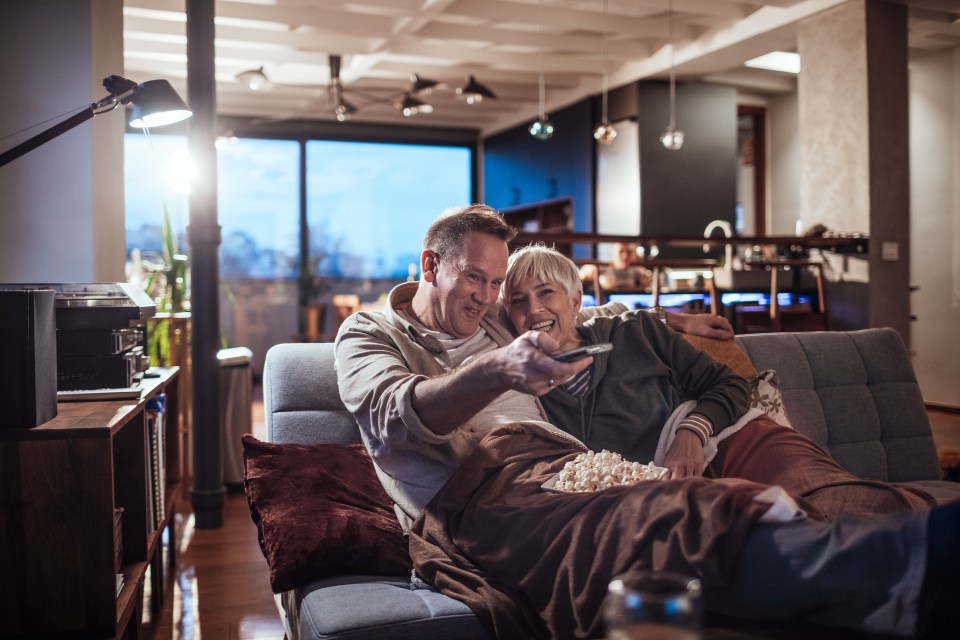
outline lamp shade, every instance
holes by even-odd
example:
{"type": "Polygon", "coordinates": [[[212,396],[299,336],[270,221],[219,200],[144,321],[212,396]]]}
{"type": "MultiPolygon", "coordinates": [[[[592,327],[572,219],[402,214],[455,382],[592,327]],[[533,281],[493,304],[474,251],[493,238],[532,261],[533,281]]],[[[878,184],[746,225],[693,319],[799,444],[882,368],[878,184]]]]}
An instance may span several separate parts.
{"type": "Polygon", "coordinates": [[[357,112],[357,107],[340,97],[336,105],[334,111],[336,119],[341,122],[348,120],[351,116],[357,112]]]}
{"type": "Polygon", "coordinates": [[[492,90],[477,81],[473,75],[469,75],[466,84],[455,89],[457,96],[464,100],[469,104],[481,103],[484,98],[494,99],[497,97],[492,90]]]}
{"type": "Polygon", "coordinates": [[[421,77],[419,74],[414,73],[411,78],[411,83],[409,92],[412,94],[421,94],[428,95],[441,84],[437,81],[421,77]]]}
{"type": "Polygon", "coordinates": [[[394,103],[394,107],[400,111],[403,115],[408,117],[422,113],[431,113],[433,110],[433,106],[415,98],[408,93],[404,93],[399,100],[394,103]]]}
{"type": "Polygon", "coordinates": [[[192,113],[167,80],[150,80],[140,84],[133,98],[133,105],[130,121],[131,126],[137,128],[157,127],[175,123],[190,117],[192,113]]]}
{"type": "Polygon", "coordinates": [[[247,85],[251,90],[258,91],[267,91],[273,88],[273,84],[265,74],[263,66],[257,69],[240,72],[236,76],[237,80],[247,85]]]}

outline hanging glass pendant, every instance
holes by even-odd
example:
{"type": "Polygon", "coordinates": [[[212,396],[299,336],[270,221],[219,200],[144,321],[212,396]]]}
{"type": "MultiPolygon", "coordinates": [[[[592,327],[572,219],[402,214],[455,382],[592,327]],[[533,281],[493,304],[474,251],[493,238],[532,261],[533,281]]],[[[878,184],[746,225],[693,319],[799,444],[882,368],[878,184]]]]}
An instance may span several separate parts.
{"type": "Polygon", "coordinates": [[[660,139],[664,147],[669,150],[680,150],[684,143],[684,131],[676,129],[676,71],[674,59],[675,48],[673,23],[674,17],[672,0],[669,2],[669,38],[670,46],[669,55],[670,59],[669,94],[669,124],[661,134],[660,139]]]}
{"type": "Polygon", "coordinates": [[[676,130],[671,123],[661,134],[660,139],[665,148],[669,150],[678,150],[682,148],[684,141],[684,132],[680,130],[676,130]]]}
{"type": "Polygon", "coordinates": [[[541,141],[545,141],[551,138],[555,131],[555,127],[549,117],[543,114],[535,121],[529,125],[528,130],[531,136],[541,141]]]}
{"type": "Polygon", "coordinates": [[[593,136],[599,144],[609,145],[614,141],[617,135],[616,129],[607,121],[603,121],[595,127],[593,131],[593,136]]]}
{"type": "Polygon", "coordinates": [[[602,36],[603,83],[602,92],[601,122],[594,127],[593,132],[593,136],[598,143],[608,145],[614,141],[617,135],[617,131],[610,123],[608,117],[608,97],[609,81],[607,65],[607,29],[606,25],[608,18],[608,12],[607,1],[604,0],[603,6],[604,28],[602,36]]]}

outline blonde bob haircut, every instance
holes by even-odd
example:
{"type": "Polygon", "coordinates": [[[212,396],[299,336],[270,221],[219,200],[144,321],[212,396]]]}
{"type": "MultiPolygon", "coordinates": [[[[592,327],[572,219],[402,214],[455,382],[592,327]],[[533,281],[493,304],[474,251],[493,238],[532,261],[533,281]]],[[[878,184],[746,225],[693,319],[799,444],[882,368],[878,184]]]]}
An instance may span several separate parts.
{"type": "Polygon", "coordinates": [[[531,277],[540,282],[553,282],[561,287],[571,300],[582,295],[582,282],[576,264],[554,248],[541,244],[531,244],[516,251],[509,257],[506,278],[501,288],[501,300],[508,304],[511,293],[521,281],[531,277]]]}

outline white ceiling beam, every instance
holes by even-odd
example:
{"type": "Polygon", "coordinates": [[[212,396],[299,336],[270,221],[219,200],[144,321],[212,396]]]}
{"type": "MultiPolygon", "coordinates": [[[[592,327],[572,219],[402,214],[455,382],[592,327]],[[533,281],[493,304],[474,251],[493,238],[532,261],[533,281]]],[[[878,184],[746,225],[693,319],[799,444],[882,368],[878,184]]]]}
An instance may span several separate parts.
{"type": "MultiPolygon", "coordinates": [[[[371,51],[377,39],[336,34],[326,34],[322,35],[312,32],[288,31],[273,31],[229,25],[217,25],[216,30],[216,40],[223,41],[247,42],[256,45],[273,45],[283,47],[328,52],[333,51],[343,54],[356,54],[367,53],[371,51]]],[[[181,42],[186,43],[185,24],[171,21],[153,20],[136,16],[125,16],[124,21],[124,32],[135,34],[156,34],[173,38],[179,38],[181,42]]]]}
{"type": "MultiPolygon", "coordinates": [[[[537,32],[522,31],[488,27],[479,27],[435,22],[426,26],[417,32],[417,37],[460,42],[469,41],[489,44],[528,47],[538,51],[540,47],[540,38],[537,32]]],[[[602,47],[602,33],[590,36],[580,35],[560,35],[544,33],[543,44],[545,48],[599,55],[602,47]]],[[[650,49],[648,45],[635,41],[616,41],[608,38],[607,47],[608,54],[612,57],[625,58],[634,58],[649,55],[650,49]]],[[[662,30],[653,30],[650,35],[661,37],[664,35],[662,30]]],[[[615,36],[614,29],[611,29],[609,35],[615,36]]]]}
{"type": "MultiPolygon", "coordinates": [[[[476,64],[481,67],[522,68],[537,68],[539,55],[535,52],[527,53],[501,52],[488,49],[473,49],[461,46],[457,47],[426,44],[413,41],[393,48],[392,53],[403,55],[420,56],[430,58],[447,59],[476,64]]],[[[575,55],[554,54],[548,52],[543,58],[544,67],[548,72],[553,70],[591,74],[601,74],[599,60],[588,59],[575,55]]]]}

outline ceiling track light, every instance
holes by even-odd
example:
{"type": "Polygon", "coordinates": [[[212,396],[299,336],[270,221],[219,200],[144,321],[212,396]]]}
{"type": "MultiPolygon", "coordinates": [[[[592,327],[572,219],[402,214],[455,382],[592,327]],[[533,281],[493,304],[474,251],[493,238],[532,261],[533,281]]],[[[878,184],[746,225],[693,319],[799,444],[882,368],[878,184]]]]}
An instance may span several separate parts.
{"type": "Polygon", "coordinates": [[[660,139],[665,148],[669,150],[680,150],[684,143],[685,136],[683,131],[676,128],[676,83],[674,53],[675,47],[673,26],[674,22],[673,0],[670,0],[669,5],[669,60],[670,66],[669,89],[669,123],[667,127],[661,134],[660,139]]]}
{"type": "Polygon", "coordinates": [[[539,106],[538,119],[529,125],[528,130],[529,134],[538,140],[545,141],[550,139],[553,135],[555,131],[555,126],[545,112],[545,84],[543,54],[544,52],[544,0],[540,0],[539,7],[539,48],[538,63],[539,71],[538,75],[539,81],[539,106]]]}
{"type": "Polygon", "coordinates": [[[467,104],[476,104],[482,102],[484,98],[493,99],[497,98],[494,92],[484,85],[476,81],[474,75],[469,75],[465,84],[455,89],[456,95],[461,99],[467,102],[467,104]]]}
{"type": "Polygon", "coordinates": [[[616,129],[610,124],[608,116],[608,99],[609,81],[607,51],[607,37],[608,11],[607,0],[604,0],[603,9],[602,53],[603,78],[602,83],[601,116],[601,120],[599,124],[594,127],[593,136],[598,143],[608,145],[614,141],[617,135],[616,129]]]}

